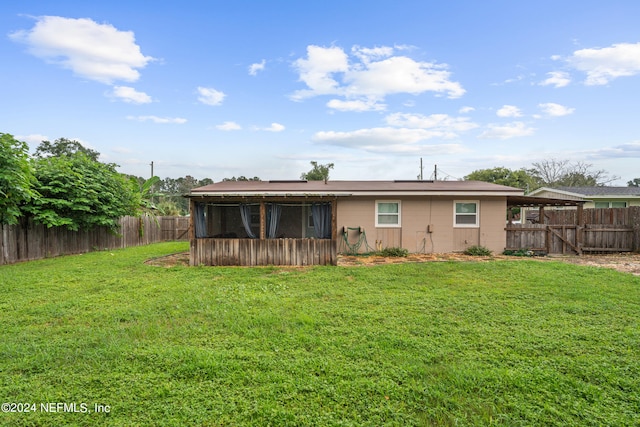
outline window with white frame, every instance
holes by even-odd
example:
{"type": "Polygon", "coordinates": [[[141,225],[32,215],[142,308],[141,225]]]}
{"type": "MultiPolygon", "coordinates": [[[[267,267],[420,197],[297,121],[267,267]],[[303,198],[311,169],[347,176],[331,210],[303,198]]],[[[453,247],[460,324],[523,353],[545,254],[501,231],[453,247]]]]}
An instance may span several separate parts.
{"type": "Polygon", "coordinates": [[[479,201],[454,201],[454,227],[479,227],[479,201]]]}
{"type": "Polygon", "coordinates": [[[614,201],[612,202],[594,202],[595,208],[626,208],[627,206],[627,202],[623,201],[614,201]]]}
{"type": "Polygon", "coordinates": [[[376,201],[375,223],[376,227],[401,227],[401,206],[400,201],[385,201],[376,201]]]}

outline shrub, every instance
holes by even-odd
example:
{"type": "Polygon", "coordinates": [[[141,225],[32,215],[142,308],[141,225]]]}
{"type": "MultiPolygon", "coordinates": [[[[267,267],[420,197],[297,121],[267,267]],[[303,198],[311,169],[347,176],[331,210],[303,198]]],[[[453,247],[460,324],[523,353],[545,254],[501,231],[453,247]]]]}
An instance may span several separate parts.
{"type": "Polygon", "coordinates": [[[467,248],[464,252],[465,255],[478,256],[490,256],[492,253],[489,249],[483,246],[478,245],[474,245],[467,248]]]}
{"type": "Polygon", "coordinates": [[[505,250],[502,255],[512,256],[527,257],[531,257],[535,255],[534,252],[527,249],[520,249],[516,250],[505,250]]]}
{"type": "Polygon", "coordinates": [[[378,252],[379,256],[392,257],[406,257],[408,254],[408,250],[403,248],[397,247],[388,247],[390,248],[385,248],[378,252]]]}

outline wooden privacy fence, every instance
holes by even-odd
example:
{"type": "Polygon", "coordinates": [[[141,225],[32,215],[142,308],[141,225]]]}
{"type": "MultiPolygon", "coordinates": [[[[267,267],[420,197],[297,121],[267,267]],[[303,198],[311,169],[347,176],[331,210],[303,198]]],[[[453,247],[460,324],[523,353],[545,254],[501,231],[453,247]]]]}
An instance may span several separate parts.
{"type": "Polygon", "coordinates": [[[84,253],[97,250],[105,250],[144,245],[157,242],[171,240],[188,240],[189,217],[134,217],[128,216],[119,219],[119,230],[115,234],[105,227],[99,227],[86,231],[71,231],[63,227],[56,227],[48,228],[43,225],[35,223],[32,219],[24,219],[17,225],[1,226],[0,255],[0,265],[24,261],[34,260],[62,255],[84,253]]]}
{"type": "Polygon", "coordinates": [[[507,235],[506,250],[513,250],[525,249],[555,254],[591,252],[621,252],[640,251],[640,207],[584,209],[581,218],[577,218],[578,210],[544,210],[544,224],[510,224],[506,227],[507,235]]]}

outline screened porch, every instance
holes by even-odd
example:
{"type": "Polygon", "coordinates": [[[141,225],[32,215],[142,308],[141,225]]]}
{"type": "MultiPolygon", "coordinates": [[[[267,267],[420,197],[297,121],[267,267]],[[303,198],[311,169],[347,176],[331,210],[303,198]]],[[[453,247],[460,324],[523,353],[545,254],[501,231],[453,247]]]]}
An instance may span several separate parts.
{"type": "Polygon", "coordinates": [[[335,264],[337,260],[335,224],[335,200],[319,199],[290,199],[270,200],[266,198],[257,199],[226,200],[218,198],[192,199],[191,204],[192,230],[191,265],[298,265],[335,264]]]}

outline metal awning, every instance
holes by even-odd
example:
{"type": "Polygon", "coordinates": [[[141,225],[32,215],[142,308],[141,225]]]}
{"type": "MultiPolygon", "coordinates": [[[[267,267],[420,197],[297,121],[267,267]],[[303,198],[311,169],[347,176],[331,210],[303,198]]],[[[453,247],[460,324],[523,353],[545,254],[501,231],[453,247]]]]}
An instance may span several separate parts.
{"type": "Polygon", "coordinates": [[[509,195],[507,198],[507,207],[530,207],[553,206],[557,207],[564,206],[580,206],[587,202],[586,200],[564,199],[551,198],[531,196],[509,195]]]}

